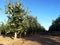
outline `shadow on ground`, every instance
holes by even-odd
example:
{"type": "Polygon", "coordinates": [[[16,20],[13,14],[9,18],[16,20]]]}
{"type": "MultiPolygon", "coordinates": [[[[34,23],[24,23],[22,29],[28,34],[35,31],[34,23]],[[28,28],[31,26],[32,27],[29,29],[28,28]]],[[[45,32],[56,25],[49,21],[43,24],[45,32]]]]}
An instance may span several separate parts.
{"type": "Polygon", "coordinates": [[[4,45],[2,44],[0,44],[0,45],[4,45]]]}
{"type": "Polygon", "coordinates": [[[48,38],[44,36],[34,35],[35,36],[25,37],[23,38],[26,40],[28,40],[35,41],[41,44],[42,45],[60,45],[60,40],[59,42],[55,40],[54,40],[50,38],[52,37],[48,38]]]}

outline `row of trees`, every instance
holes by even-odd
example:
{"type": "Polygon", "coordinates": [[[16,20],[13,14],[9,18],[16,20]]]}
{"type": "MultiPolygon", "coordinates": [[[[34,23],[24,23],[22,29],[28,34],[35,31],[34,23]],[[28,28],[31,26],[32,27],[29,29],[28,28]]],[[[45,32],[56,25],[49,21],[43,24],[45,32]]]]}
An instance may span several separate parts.
{"type": "Polygon", "coordinates": [[[5,10],[7,12],[4,14],[8,14],[7,18],[8,16],[8,20],[6,24],[2,23],[0,27],[0,35],[1,33],[5,35],[10,34],[11,34],[12,37],[12,34],[15,35],[15,39],[16,38],[18,34],[20,37],[24,35],[24,36],[29,35],[35,34],[36,33],[40,33],[40,30],[45,30],[45,28],[38,23],[37,18],[37,17],[30,16],[30,15],[26,9],[25,11],[25,9],[21,3],[21,2],[16,1],[18,2],[14,2],[10,1],[10,3],[9,1],[5,10]]]}
{"type": "Polygon", "coordinates": [[[54,35],[58,35],[59,34],[60,36],[60,16],[55,20],[53,21],[51,26],[49,28],[49,32],[54,35]]]}
{"type": "MultiPolygon", "coordinates": [[[[7,16],[8,18],[8,20],[6,24],[2,23],[0,26],[0,34],[9,35],[10,33],[10,35],[15,37],[16,39],[17,35],[21,37],[22,36],[26,36],[38,33],[44,33],[45,35],[45,31],[47,33],[44,27],[42,26],[40,26],[42,25],[38,23],[37,18],[38,17],[35,17],[31,16],[28,12],[23,6],[21,3],[22,2],[16,1],[18,2],[14,2],[10,1],[11,2],[7,2],[9,3],[5,6],[7,6],[5,9],[6,12],[4,13],[9,15],[7,16]]],[[[60,16],[55,20],[53,21],[51,27],[50,25],[48,33],[52,34],[56,32],[58,33],[60,30],[60,16]]]]}

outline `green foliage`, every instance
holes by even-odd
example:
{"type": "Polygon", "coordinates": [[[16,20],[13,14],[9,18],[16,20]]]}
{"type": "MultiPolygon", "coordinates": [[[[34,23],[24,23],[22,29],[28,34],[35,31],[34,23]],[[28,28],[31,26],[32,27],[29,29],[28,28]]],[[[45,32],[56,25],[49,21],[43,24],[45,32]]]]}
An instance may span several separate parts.
{"type": "Polygon", "coordinates": [[[12,31],[13,33],[17,32],[17,34],[21,35],[19,36],[24,35],[30,35],[28,34],[32,35],[30,34],[41,33],[39,32],[46,29],[38,23],[37,18],[37,17],[30,16],[30,15],[27,10],[25,10],[21,3],[22,2],[14,2],[10,1],[10,3],[9,1],[7,5],[6,3],[7,7],[4,9],[6,10],[6,14],[8,14],[7,18],[8,16],[8,20],[6,24],[2,24],[0,27],[0,28],[2,31],[2,33],[7,34],[11,33],[12,31]]]}
{"type": "Polygon", "coordinates": [[[0,29],[1,33],[5,33],[3,34],[7,33],[7,29],[6,31],[7,27],[7,24],[6,26],[3,22],[0,26],[0,29]]]}
{"type": "Polygon", "coordinates": [[[16,3],[12,2],[14,3],[9,2],[7,5],[7,9],[6,7],[7,11],[6,9],[6,14],[11,14],[9,15],[8,16],[8,23],[9,31],[7,32],[12,32],[10,31],[17,32],[19,34],[21,34],[25,31],[27,31],[27,27],[28,23],[27,24],[25,17],[26,19],[26,15],[28,15],[27,12],[22,6],[21,2],[14,2],[16,3]]]}
{"type": "Polygon", "coordinates": [[[55,20],[53,21],[51,26],[49,28],[49,32],[58,34],[59,31],[60,33],[60,16],[55,20]]]}

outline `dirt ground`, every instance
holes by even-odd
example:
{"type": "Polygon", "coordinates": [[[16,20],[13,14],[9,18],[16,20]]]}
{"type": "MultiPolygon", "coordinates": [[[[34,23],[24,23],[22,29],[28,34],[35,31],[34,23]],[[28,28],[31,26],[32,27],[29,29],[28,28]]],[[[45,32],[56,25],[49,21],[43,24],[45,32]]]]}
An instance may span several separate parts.
{"type": "Polygon", "coordinates": [[[60,45],[60,37],[58,36],[54,36],[42,35],[34,35],[32,36],[23,38],[11,39],[10,37],[6,37],[0,36],[0,45],[60,45]]]}

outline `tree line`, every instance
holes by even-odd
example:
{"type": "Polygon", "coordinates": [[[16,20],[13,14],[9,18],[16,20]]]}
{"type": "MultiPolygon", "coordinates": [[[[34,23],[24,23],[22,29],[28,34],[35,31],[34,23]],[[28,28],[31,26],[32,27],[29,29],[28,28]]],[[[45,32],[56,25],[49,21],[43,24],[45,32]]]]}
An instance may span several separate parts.
{"type": "Polygon", "coordinates": [[[5,25],[4,23],[0,24],[0,36],[1,34],[5,35],[14,36],[16,39],[19,35],[19,37],[25,36],[29,36],[35,34],[49,34],[47,33],[51,34],[55,34],[53,33],[57,32],[56,35],[60,30],[60,16],[55,20],[53,21],[51,26],[49,28],[47,32],[46,29],[42,26],[41,25],[37,20],[37,17],[35,17],[31,16],[31,15],[28,11],[28,10],[24,8],[20,1],[12,2],[14,1],[9,1],[7,5],[6,3],[5,12],[5,14],[8,14],[7,19],[8,17],[7,23],[5,25]]]}

